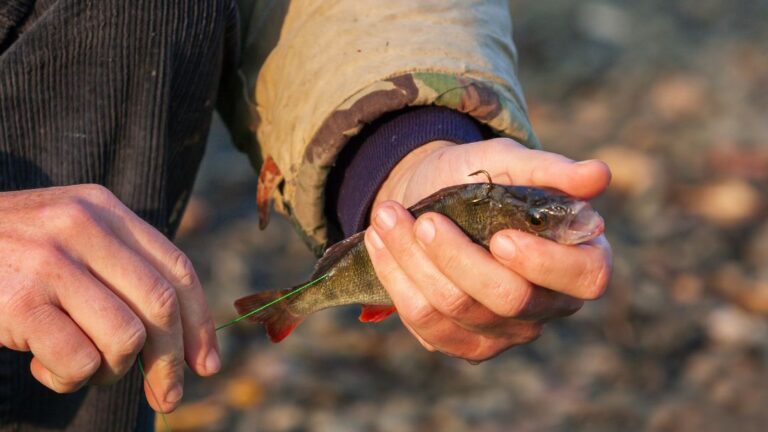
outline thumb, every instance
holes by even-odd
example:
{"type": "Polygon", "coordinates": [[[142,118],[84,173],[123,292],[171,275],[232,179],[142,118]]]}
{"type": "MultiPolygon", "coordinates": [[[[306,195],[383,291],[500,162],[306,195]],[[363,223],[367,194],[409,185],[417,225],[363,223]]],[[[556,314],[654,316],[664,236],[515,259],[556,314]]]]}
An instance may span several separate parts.
{"type": "MultiPolygon", "coordinates": [[[[597,160],[591,160],[576,162],[562,155],[545,151],[529,149],[510,139],[499,138],[458,146],[450,150],[457,153],[452,156],[464,161],[464,173],[455,172],[456,176],[466,175],[481,170],[488,171],[494,183],[553,188],[578,198],[589,199],[602,193],[610,182],[611,176],[610,170],[604,162],[597,160]]],[[[459,181],[463,183],[476,180],[459,181]]]]}

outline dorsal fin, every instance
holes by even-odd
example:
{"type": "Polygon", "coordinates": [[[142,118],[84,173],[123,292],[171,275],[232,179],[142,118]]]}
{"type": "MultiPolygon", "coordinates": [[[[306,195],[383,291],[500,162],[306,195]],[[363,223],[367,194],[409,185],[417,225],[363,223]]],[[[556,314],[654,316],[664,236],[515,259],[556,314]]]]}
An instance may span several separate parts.
{"type": "Polygon", "coordinates": [[[444,188],[422,199],[408,208],[408,210],[412,215],[417,216],[429,211],[434,211],[435,203],[454,193],[472,185],[473,184],[461,184],[444,188]]]}
{"type": "Polygon", "coordinates": [[[365,231],[361,231],[329,247],[317,263],[313,274],[313,278],[324,274],[330,270],[344,255],[357,245],[363,241],[365,231]]]}

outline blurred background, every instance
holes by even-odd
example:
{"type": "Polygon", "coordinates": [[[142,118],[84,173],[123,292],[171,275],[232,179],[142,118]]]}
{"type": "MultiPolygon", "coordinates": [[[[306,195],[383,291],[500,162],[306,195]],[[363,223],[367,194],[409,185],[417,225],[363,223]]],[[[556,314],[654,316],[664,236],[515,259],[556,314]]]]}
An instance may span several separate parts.
{"type": "MultiPolygon", "coordinates": [[[[607,221],[607,234],[615,251],[615,273],[607,295],[572,317],[549,325],[538,342],[510,350],[492,361],[477,365],[424,351],[394,318],[378,326],[357,323],[358,307],[317,313],[281,344],[271,345],[260,328],[244,324],[220,332],[224,356],[224,372],[212,379],[189,378],[184,405],[169,418],[173,430],[306,431],[635,431],[763,431],[768,423],[768,226],[766,207],[768,180],[768,1],[687,0],[607,1],[511,0],[522,78],[534,127],[546,148],[576,159],[600,157],[612,167],[614,178],[609,192],[594,203],[607,221]]],[[[255,290],[288,287],[305,281],[315,261],[286,221],[276,216],[266,231],[258,231],[255,210],[255,176],[244,157],[233,148],[217,120],[193,199],[179,235],[179,243],[194,261],[220,323],[233,318],[232,300],[255,290]]]]}

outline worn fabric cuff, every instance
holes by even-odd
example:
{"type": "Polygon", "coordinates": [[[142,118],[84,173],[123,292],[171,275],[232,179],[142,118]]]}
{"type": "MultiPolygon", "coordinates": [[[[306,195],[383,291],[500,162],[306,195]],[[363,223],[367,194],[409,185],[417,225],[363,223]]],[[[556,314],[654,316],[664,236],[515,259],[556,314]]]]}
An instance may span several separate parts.
{"type": "Polygon", "coordinates": [[[330,178],[338,187],[338,197],[334,207],[345,238],[366,228],[371,206],[380,187],[390,172],[408,153],[424,144],[438,140],[447,140],[458,144],[476,141],[483,139],[482,127],[470,116],[448,108],[433,106],[426,106],[401,110],[385,116],[368,126],[347,144],[345,151],[332,171],[330,178]]]}

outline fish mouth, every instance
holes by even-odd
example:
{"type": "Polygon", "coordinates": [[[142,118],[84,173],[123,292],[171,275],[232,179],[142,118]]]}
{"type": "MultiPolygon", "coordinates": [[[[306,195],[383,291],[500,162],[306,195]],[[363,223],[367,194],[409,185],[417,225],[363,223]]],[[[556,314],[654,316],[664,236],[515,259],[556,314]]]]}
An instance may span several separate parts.
{"type": "Polygon", "coordinates": [[[573,216],[565,226],[561,236],[561,243],[572,245],[585,242],[597,237],[604,232],[605,227],[603,218],[593,209],[589,203],[583,201],[575,202],[572,208],[573,216]]]}

